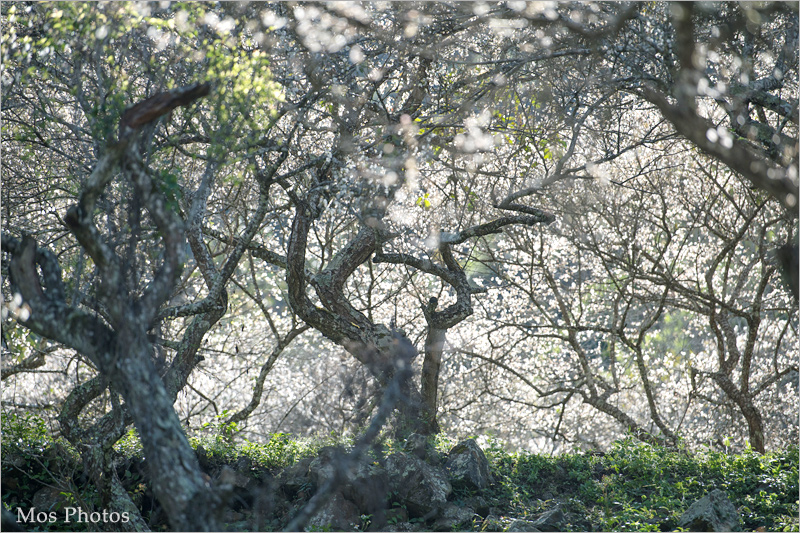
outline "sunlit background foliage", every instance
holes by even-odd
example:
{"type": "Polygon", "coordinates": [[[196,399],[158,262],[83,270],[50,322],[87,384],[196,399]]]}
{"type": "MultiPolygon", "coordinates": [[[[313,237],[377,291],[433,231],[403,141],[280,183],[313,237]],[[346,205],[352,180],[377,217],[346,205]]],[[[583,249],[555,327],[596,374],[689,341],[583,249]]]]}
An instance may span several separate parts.
{"type": "MultiPolygon", "coordinates": [[[[212,258],[221,267],[257,210],[265,211],[251,248],[236,265],[228,289],[228,312],[208,334],[200,354],[204,357],[175,405],[190,434],[206,434],[250,403],[258,375],[264,378],[260,404],[236,424],[237,436],[263,443],[276,431],[301,435],[357,433],[375,405],[370,374],[342,348],[300,323],[287,302],[285,268],[263,251],[285,256],[295,208],[292,197],[315,186],[307,173],[333,163],[322,212],[309,239],[306,269],[317,272],[351,239],[381,201],[389,202],[383,220],[396,237],[384,249],[437,261],[439,239],[498,217],[497,204],[511,196],[556,216],[552,225],[516,226],[456,246],[457,259],[474,287],[473,315],[448,331],[440,384],[439,414],[443,432],[453,437],[491,433],[513,448],[551,452],[606,448],[634,423],[644,434],[681,439],[691,448],[742,449],[748,445],[748,425],[732,397],[714,380],[723,359],[734,365],[730,377],[761,414],[767,448],[778,449],[798,439],[797,304],[781,280],[773,251],[796,240],[796,220],[775,200],[687,141],[636,90],[645,83],[667,91],[674,81],[669,4],[643,3],[622,33],[569,34],[570,25],[597,28],[623,11],[621,3],[558,4],[545,2],[391,4],[387,3],[43,3],[3,2],[3,232],[31,235],[58,254],[71,303],[92,307],[95,268],[63,225],[64,213],[116,131],[122,110],[150,95],[196,82],[212,82],[212,95],[192,107],[179,108],[149,133],[147,160],[180,215],[189,221],[192,196],[206,182],[212,187],[201,223],[212,258]],[[283,154],[287,160],[268,198],[259,199],[258,177],[283,154]]],[[[798,18],[796,6],[755,9],[710,3],[700,8],[701,55],[710,75],[700,81],[700,108],[720,126],[714,140],[724,146],[733,138],[721,100],[742,85],[769,75],[798,18]],[[721,22],[743,16],[747,31],[720,37],[721,22]]],[[[50,420],[48,431],[59,433],[56,417],[67,392],[96,374],[87,358],[24,329],[25,305],[4,287],[3,413],[38,412],[50,420]]],[[[350,302],[377,324],[396,324],[421,351],[427,326],[421,309],[433,295],[446,307],[456,296],[441,280],[404,265],[366,262],[346,281],[350,302]]],[[[113,183],[102,199],[96,222],[115,247],[138,264],[128,282],[134,291],[144,288],[160,259],[149,248],[155,228],[130,216],[125,183],[113,183]]],[[[184,273],[168,305],[179,306],[202,300],[208,290],[187,246],[184,273]]],[[[778,125],[774,149],[796,163],[797,121],[763,107],[763,122],[778,125]]],[[[157,334],[168,361],[189,317],[165,320],[157,334]]],[[[797,102],[797,53],[785,60],[778,100],[797,102]]],[[[112,408],[108,393],[81,413],[88,421],[112,408]]]]}

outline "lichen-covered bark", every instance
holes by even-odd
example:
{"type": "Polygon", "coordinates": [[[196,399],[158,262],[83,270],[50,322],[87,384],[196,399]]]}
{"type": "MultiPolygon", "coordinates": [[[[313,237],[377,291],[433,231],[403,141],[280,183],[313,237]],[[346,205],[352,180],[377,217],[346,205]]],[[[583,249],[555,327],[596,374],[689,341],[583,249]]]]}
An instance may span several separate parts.
{"type": "Polygon", "coordinates": [[[720,372],[718,373],[712,373],[711,377],[730,399],[732,399],[740,410],[748,425],[749,443],[752,449],[760,453],[765,453],[765,444],[763,420],[759,410],[755,405],[751,396],[738,389],[728,376],[720,372]]]}
{"type": "MultiPolygon", "coordinates": [[[[104,311],[104,319],[66,302],[58,261],[50,251],[40,249],[31,237],[19,239],[3,234],[2,247],[10,256],[9,268],[12,291],[19,293],[31,312],[24,325],[39,334],[77,350],[96,365],[100,377],[73,393],[65,404],[61,418],[66,436],[96,448],[84,460],[100,483],[110,466],[108,455],[111,446],[124,431],[127,416],[136,424],[149,465],[154,491],[175,529],[188,530],[217,530],[215,514],[220,500],[204,480],[195,456],[172,406],[175,394],[191,368],[198,339],[194,338],[187,344],[183,359],[171,376],[172,392],[166,388],[151,359],[152,349],[147,336],[161,306],[168,298],[182,267],[183,223],[170,208],[140,158],[136,136],[127,136],[122,142],[109,146],[86,182],[77,203],[68,210],[65,222],[79,243],[92,259],[98,271],[97,301],[104,311]],[[137,204],[143,206],[160,233],[161,260],[152,278],[139,295],[130,294],[124,281],[126,269],[130,267],[107,243],[94,222],[95,204],[109,183],[120,174],[130,181],[137,204]],[[124,398],[124,413],[120,405],[89,430],[80,429],[76,417],[82,408],[108,386],[124,398]]],[[[109,485],[97,487],[111,494],[119,493],[112,480],[109,485]]],[[[114,500],[115,504],[126,506],[125,500],[114,500]]]]}
{"type": "MultiPolygon", "coordinates": [[[[80,351],[96,365],[100,374],[125,399],[125,407],[137,426],[150,467],[154,491],[176,529],[200,530],[215,529],[213,494],[203,479],[196,459],[172,406],[172,401],[150,358],[151,348],[146,335],[149,323],[142,321],[135,300],[111,302],[122,320],[110,326],[84,311],[69,307],[62,298],[60,276],[49,276],[43,281],[36,275],[19,275],[21,268],[28,268],[32,249],[38,266],[53,273],[59,269],[53,255],[37,250],[33,239],[26,239],[24,244],[12,237],[3,235],[3,249],[10,253],[17,273],[11,280],[13,290],[18,291],[30,308],[30,317],[23,324],[37,333],[80,351]],[[201,512],[194,509],[198,501],[203,503],[201,512]]],[[[63,418],[68,435],[72,431],[74,436],[84,436],[76,429],[72,411],[91,400],[103,382],[93,382],[71,398],[73,402],[63,418]]],[[[107,462],[93,458],[87,464],[101,469],[107,462]]]]}
{"type": "Polygon", "coordinates": [[[384,326],[374,324],[362,313],[354,308],[343,294],[344,284],[349,276],[374,253],[378,242],[373,228],[364,228],[335,254],[323,271],[309,280],[306,275],[305,258],[308,234],[316,216],[309,205],[317,200],[312,196],[309,200],[300,202],[296,210],[287,255],[287,278],[289,302],[295,312],[306,322],[331,340],[344,347],[362,363],[368,366],[378,378],[385,372],[388,364],[383,355],[390,342],[391,331],[384,326]],[[306,292],[310,281],[324,307],[314,306],[306,292]]]}
{"type": "MultiPolygon", "coordinates": [[[[319,214],[314,208],[318,199],[312,192],[305,200],[296,199],[296,211],[287,253],[287,271],[288,301],[297,315],[328,338],[343,347],[369,369],[383,387],[388,386],[396,371],[393,355],[397,350],[394,344],[401,342],[416,355],[416,350],[408,339],[399,334],[380,324],[375,324],[350,304],[343,291],[345,282],[378,248],[380,230],[365,226],[341,249],[335,254],[321,272],[309,280],[305,267],[305,258],[308,236],[312,224],[319,214]],[[309,283],[313,287],[323,307],[314,306],[307,293],[309,283]]],[[[422,431],[421,401],[419,391],[408,379],[400,385],[405,401],[398,403],[402,432],[422,431]]]]}

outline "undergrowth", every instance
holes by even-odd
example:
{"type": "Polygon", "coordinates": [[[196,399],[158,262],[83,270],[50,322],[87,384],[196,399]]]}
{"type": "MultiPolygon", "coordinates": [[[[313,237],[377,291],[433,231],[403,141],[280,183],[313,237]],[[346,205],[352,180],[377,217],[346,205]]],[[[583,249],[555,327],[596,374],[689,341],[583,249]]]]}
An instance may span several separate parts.
{"type": "Polygon", "coordinates": [[[574,522],[565,524],[566,530],[641,531],[677,530],[679,517],[694,502],[716,488],[724,490],[741,514],[743,530],[798,531],[798,446],[762,455],[750,450],[735,455],[709,450],[691,454],[685,451],[642,444],[631,438],[615,443],[608,453],[595,455],[578,453],[553,456],[530,454],[498,454],[493,457],[493,471],[501,480],[491,496],[500,504],[505,503],[509,515],[525,517],[557,502],[574,522]]]}
{"type": "MultiPolygon", "coordinates": [[[[647,445],[630,438],[615,443],[606,454],[573,453],[555,456],[507,452],[498,440],[482,437],[477,439],[490,462],[496,483],[481,493],[490,516],[475,516],[471,523],[463,523],[460,528],[474,530],[504,530],[515,519],[533,520],[557,505],[565,515],[560,527],[569,531],[657,531],[678,530],[679,518],[690,505],[714,489],[724,490],[739,512],[743,531],[798,531],[798,446],[761,455],[749,449],[739,455],[707,450],[697,452],[647,445]]],[[[63,502],[92,502],[93,491],[80,467],[80,456],[66,441],[50,438],[45,424],[37,417],[8,415],[2,417],[3,459],[2,504],[16,515],[16,508],[29,509],[35,493],[46,487],[62,490],[63,502]]],[[[243,468],[243,460],[250,470],[275,472],[319,451],[325,445],[352,445],[352,440],[330,436],[314,439],[299,439],[283,433],[274,434],[266,444],[235,440],[236,427],[212,427],[205,436],[188,439],[206,463],[243,468]]],[[[133,466],[142,460],[142,447],[134,429],[114,446],[126,471],[119,477],[134,480],[129,491],[137,502],[150,485],[133,466]]],[[[429,441],[433,448],[443,455],[458,441],[440,434],[429,441]]],[[[469,491],[455,491],[450,498],[458,505],[479,495],[469,491]]],[[[403,449],[403,443],[386,438],[383,442],[384,455],[403,449]]],[[[78,530],[77,524],[49,524],[51,530],[78,530]]]]}

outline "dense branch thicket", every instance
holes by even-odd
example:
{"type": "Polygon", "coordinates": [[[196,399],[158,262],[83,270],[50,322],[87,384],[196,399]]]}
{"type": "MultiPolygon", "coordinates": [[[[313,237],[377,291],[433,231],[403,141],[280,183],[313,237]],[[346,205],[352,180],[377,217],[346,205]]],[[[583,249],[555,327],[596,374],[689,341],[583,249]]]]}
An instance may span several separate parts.
{"type": "Polygon", "coordinates": [[[575,446],[601,448],[627,431],[646,442],[699,444],[731,441],[762,451],[795,440],[797,407],[798,11],[794,4],[509,3],[441,3],[3,4],[3,23],[3,409],[51,409],[55,431],[77,446],[111,508],[132,509],[111,470],[115,443],[134,423],[153,466],[154,489],[177,528],[215,528],[221,492],[205,483],[184,433],[215,422],[259,440],[276,431],[363,431],[394,384],[401,389],[391,425],[396,435],[493,432],[517,446],[555,451],[575,446]]]}

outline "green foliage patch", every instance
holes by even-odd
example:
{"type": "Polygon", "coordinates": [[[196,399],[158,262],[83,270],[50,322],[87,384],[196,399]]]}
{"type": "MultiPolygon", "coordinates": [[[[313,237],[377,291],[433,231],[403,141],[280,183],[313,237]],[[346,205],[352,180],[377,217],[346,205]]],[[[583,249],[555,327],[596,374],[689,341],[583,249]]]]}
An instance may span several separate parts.
{"type": "MultiPolygon", "coordinates": [[[[45,511],[59,511],[62,506],[89,506],[93,504],[93,491],[79,488],[75,482],[80,462],[79,453],[64,439],[55,439],[49,434],[46,423],[42,418],[29,414],[24,415],[3,413],[0,422],[2,434],[2,500],[4,508],[16,515],[17,507],[25,511],[30,509],[33,496],[40,490],[45,489],[58,496],[56,508],[45,511]]],[[[86,526],[57,522],[50,525],[49,529],[67,531],[83,530],[86,526]]]]}
{"type": "MultiPolygon", "coordinates": [[[[708,450],[693,454],[682,448],[667,448],[643,444],[631,438],[615,443],[608,453],[573,453],[556,456],[507,452],[500,442],[489,437],[478,439],[491,464],[496,483],[480,495],[492,510],[492,517],[461,525],[475,531],[504,529],[515,519],[534,520],[558,504],[565,516],[561,527],[568,531],[652,531],[679,530],[679,518],[691,504],[715,489],[724,490],[740,513],[742,530],[799,531],[798,517],[798,468],[800,457],[797,446],[761,455],[749,449],[739,455],[708,450]]],[[[92,491],[90,485],[78,486],[75,481],[82,477],[79,454],[65,442],[51,437],[44,421],[39,417],[10,414],[2,417],[3,456],[3,502],[7,509],[29,508],[34,494],[45,486],[60,487],[64,501],[91,505],[92,491]]],[[[210,425],[208,435],[189,439],[208,468],[228,465],[256,478],[263,471],[275,472],[317,452],[325,445],[351,445],[352,441],[335,436],[303,440],[284,433],[274,434],[266,444],[232,440],[237,428],[222,422],[210,425]]],[[[137,468],[144,458],[136,430],[132,430],[114,446],[125,470],[118,474],[138,506],[152,496],[148,482],[137,468]]],[[[459,441],[440,434],[429,441],[440,454],[445,454],[459,441]]],[[[466,505],[478,495],[472,491],[455,491],[450,498],[466,505]]],[[[402,443],[386,439],[384,454],[404,449],[402,443]]],[[[78,525],[53,523],[49,530],[67,530],[78,525]]]]}
{"type": "Polygon", "coordinates": [[[493,502],[511,516],[525,518],[559,502],[567,517],[574,520],[564,526],[569,530],[644,531],[676,530],[681,515],[693,503],[715,489],[724,490],[741,515],[743,530],[798,531],[798,447],[761,455],[749,449],[739,456],[710,450],[692,455],[684,450],[652,446],[628,439],[616,443],[607,454],[568,454],[557,456],[526,454],[506,454],[495,459],[493,466],[499,482],[492,495],[493,502]]]}

